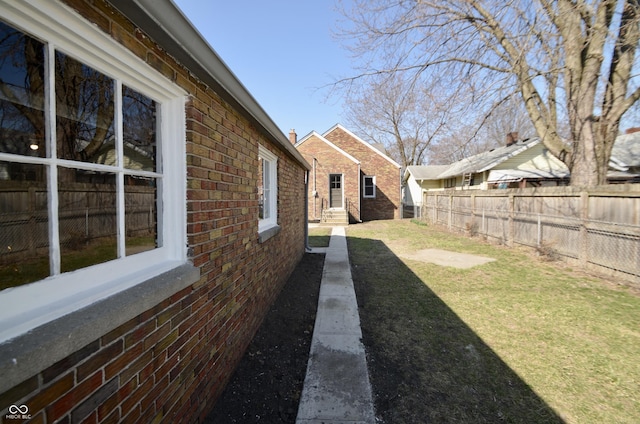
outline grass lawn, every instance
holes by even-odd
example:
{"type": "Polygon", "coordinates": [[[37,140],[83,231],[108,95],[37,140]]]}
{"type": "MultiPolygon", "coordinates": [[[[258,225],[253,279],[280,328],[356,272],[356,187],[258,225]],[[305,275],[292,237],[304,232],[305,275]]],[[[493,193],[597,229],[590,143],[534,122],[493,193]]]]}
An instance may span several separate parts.
{"type": "Polygon", "coordinates": [[[332,228],[330,227],[314,227],[308,229],[309,245],[311,247],[328,247],[330,239],[332,228]]]}
{"type": "Polygon", "coordinates": [[[637,291],[581,273],[562,264],[543,261],[527,251],[496,246],[431,227],[404,220],[373,222],[349,226],[347,230],[349,251],[376,404],[376,414],[386,423],[446,422],[485,423],[506,422],[539,423],[640,423],[640,296],[637,291]],[[423,249],[439,249],[491,257],[497,261],[467,269],[460,269],[401,257],[423,249]]]}

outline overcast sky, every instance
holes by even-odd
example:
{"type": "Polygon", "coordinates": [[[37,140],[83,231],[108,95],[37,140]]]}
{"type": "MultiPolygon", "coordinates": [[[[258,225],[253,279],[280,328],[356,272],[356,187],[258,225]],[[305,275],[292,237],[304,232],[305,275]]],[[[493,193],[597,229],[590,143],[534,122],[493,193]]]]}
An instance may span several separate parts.
{"type": "Polygon", "coordinates": [[[341,17],[334,9],[334,2],[330,0],[268,0],[173,0],[283,132],[287,135],[293,127],[300,138],[313,130],[323,132],[342,120],[340,102],[335,98],[326,100],[328,89],[320,89],[333,82],[336,78],[351,75],[349,55],[331,35],[341,17]]]}

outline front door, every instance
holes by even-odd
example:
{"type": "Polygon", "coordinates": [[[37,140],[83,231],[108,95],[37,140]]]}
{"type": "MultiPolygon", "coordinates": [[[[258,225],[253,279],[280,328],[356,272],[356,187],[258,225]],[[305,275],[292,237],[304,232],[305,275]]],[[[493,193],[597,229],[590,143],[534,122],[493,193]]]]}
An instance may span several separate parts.
{"type": "Polygon", "coordinates": [[[330,191],[329,208],[343,208],[343,203],[342,196],[343,198],[342,183],[342,174],[330,174],[330,191]]]}

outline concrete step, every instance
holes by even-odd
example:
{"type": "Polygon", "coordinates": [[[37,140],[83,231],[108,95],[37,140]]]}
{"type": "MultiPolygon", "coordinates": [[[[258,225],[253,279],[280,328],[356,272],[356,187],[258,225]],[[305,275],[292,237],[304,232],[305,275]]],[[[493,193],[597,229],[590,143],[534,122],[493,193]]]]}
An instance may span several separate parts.
{"type": "Polygon", "coordinates": [[[347,210],[333,209],[322,210],[321,224],[344,225],[348,225],[349,221],[349,216],[347,210]]]}

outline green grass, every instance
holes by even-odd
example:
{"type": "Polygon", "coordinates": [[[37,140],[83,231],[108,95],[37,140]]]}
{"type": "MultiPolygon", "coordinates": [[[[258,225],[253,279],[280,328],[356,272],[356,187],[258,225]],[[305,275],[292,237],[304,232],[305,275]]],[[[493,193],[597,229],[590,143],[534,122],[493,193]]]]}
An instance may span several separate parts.
{"type": "Polygon", "coordinates": [[[310,228],[308,233],[309,239],[309,247],[328,247],[330,239],[331,233],[331,227],[316,227],[314,228],[310,228]]]}
{"type": "Polygon", "coordinates": [[[544,262],[527,252],[487,244],[475,239],[454,235],[431,226],[421,226],[406,220],[376,222],[350,226],[347,233],[354,280],[360,306],[364,341],[369,353],[371,376],[374,386],[382,389],[376,400],[377,410],[386,423],[420,422],[627,423],[640,423],[640,296],[631,290],[600,279],[575,272],[557,263],[544,262]],[[401,258],[401,254],[432,248],[484,255],[497,261],[465,270],[401,258]]]}
{"type": "MultiPolygon", "coordinates": [[[[105,238],[79,247],[75,249],[66,249],[62,252],[61,263],[61,272],[67,272],[83,268],[100,263],[106,262],[117,258],[117,251],[116,240],[111,238],[105,238]]],[[[49,276],[49,257],[39,257],[32,259],[26,259],[17,263],[0,266],[0,290],[11,287],[15,287],[44,279],[49,276]]],[[[154,237],[132,237],[127,239],[127,255],[153,249],[155,245],[154,237]]]]}

